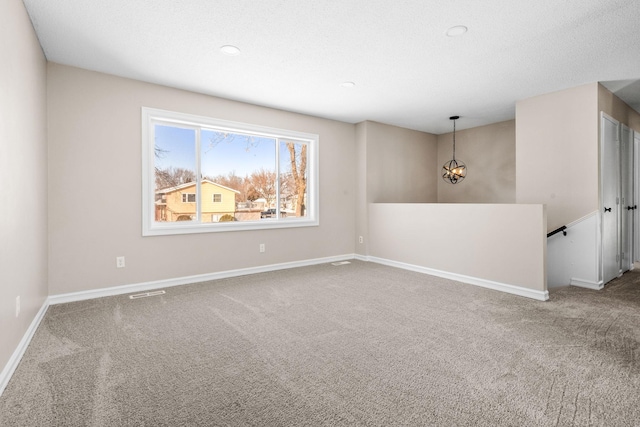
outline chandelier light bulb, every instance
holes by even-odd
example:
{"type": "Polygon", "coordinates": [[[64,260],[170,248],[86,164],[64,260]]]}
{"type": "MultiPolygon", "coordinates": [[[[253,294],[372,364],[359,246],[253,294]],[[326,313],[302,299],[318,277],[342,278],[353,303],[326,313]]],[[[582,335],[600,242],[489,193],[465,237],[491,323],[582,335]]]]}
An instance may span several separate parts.
{"type": "Polygon", "coordinates": [[[449,118],[454,121],[453,130],[453,153],[452,160],[446,162],[443,166],[444,173],[443,173],[442,177],[444,181],[452,184],[456,184],[462,181],[466,176],[467,169],[465,164],[461,161],[455,159],[455,122],[460,116],[453,116],[449,118]]]}

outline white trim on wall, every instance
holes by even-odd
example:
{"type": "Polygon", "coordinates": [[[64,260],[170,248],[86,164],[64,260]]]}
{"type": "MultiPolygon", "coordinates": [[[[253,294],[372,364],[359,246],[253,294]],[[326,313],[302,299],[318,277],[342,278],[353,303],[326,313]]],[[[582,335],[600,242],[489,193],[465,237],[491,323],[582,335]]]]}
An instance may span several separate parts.
{"type": "Polygon", "coordinates": [[[439,277],[503,292],[534,299],[541,301],[546,301],[550,298],[547,290],[543,291],[539,291],[522,287],[464,275],[434,269],[405,263],[381,258],[373,257],[369,256],[366,260],[385,265],[439,277]]]}
{"type": "Polygon", "coordinates": [[[153,290],[161,288],[184,285],[214,280],[286,269],[354,259],[354,254],[346,254],[336,256],[320,258],[298,261],[225,271],[160,280],[127,285],[54,295],[49,296],[48,300],[51,305],[85,300],[109,296],[119,295],[153,290]]]}
{"type": "Polygon", "coordinates": [[[576,278],[571,278],[570,285],[594,290],[601,290],[604,288],[604,284],[601,280],[597,282],[582,279],[576,278]]]}
{"type": "MultiPolygon", "coordinates": [[[[354,254],[353,259],[368,262],[372,262],[403,269],[444,278],[486,288],[543,301],[549,300],[549,295],[548,291],[538,291],[514,285],[507,284],[463,275],[405,263],[366,255],[354,254]]],[[[576,281],[585,282],[578,279],[571,279],[576,281]]]]}
{"type": "MultiPolygon", "coordinates": [[[[619,258],[621,248],[620,243],[621,228],[620,227],[620,211],[621,207],[619,201],[621,195],[619,162],[620,158],[620,122],[603,111],[600,111],[599,128],[599,157],[599,200],[598,221],[599,231],[598,236],[599,260],[598,264],[599,270],[598,281],[607,282],[620,275],[621,271],[619,258]],[[605,224],[603,215],[605,206],[605,174],[605,149],[606,131],[604,121],[605,119],[616,126],[616,156],[618,160],[616,163],[615,177],[617,174],[617,185],[615,214],[617,215],[616,222],[616,256],[618,259],[618,270],[615,277],[607,278],[605,268],[606,255],[610,255],[605,250],[605,224]]],[[[610,175],[612,171],[608,171],[610,175]]],[[[608,236],[610,240],[612,236],[608,236]]]]}
{"type": "MultiPolygon", "coordinates": [[[[634,178],[634,204],[637,206],[640,202],[640,133],[636,131],[633,131],[634,159],[634,168],[633,172],[634,178]]],[[[640,231],[638,228],[640,225],[640,210],[636,209],[634,211],[634,233],[633,244],[634,250],[633,262],[640,261],[640,231]]]]}
{"type": "Polygon", "coordinates": [[[600,230],[600,216],[598,210],[566,225],[566,237],[559,233],[547,239],[547,282],[549,288],[571,285],[575,279],[576,286],[587,287],[595,289],[594,285],[601,281],[600,271],[601,247],[599,236],[600,230]],[[589,286],[580,285],[588,282],[589,286]]]}
{"type": "MultiPolygon", "coordinates": [[[[315,134],[220,119],[141,106],[142,188],[142,236],[150,236],[253,230],[319,226],[319,135],[315,134]],[[194,166],[195,176],[202,176],[200,155],[201,131],[207,130],[234,133],[261,138],[268,138],[273,141],[275,153],[274,166],[277,173],[281,175],[279,158],[280,144],[284,142],[293,142],[307,147],[306,176],[305,216],[296,218],[284,215],[265,221],[256,220],[217,222],[206,221],[202,218],[201,181],[195,180],[195,193],[183,193],[182,203],[194,203],[185,200],[185,194],[195,194],[195,213],[191,221],[158,221],[155,216],[156,200],[155,176],[156,156],[156,125],[169,126],[193,130],[194,166]]],[[[275,201],[279,211],[280,193],[276,190],[275,201]]]]}
{"type": "MultiPolygon", "coordinates": [[[[469,284],[538,300],[545,301],[549,299],[549,291],[539,291],[518,286],[434,269],[376,257],[353,254],[345,254],[329,257],[298,261],[225,271],[166,279],[120,286],[54,295],[50,295],[47,300],[48,304],[52,305],[117,295],[148,291],[156,289],[229,278],[267,272],[354,259],[367,262],[372,262],[413,271],[469,284]]],[[[586,282],[579,279],[571,279],[580,282],[586,282]]]]}
{"type": "Polygon", "coordinates": [[[47,298],[31,323],[9,360],[0,374],[0,395],[2,395],[12,376],[19,364],[24,354],[47,310],[49,305],[49,302],[47,298]]]}
{"type": "Polygon", "coordinates": [[[336,256],[284,263],[198,275],[189,276],[92,290],[53,295],[49,296],[42,305],[9,361],[0,374],[0,395],[4,391],[42,320],[49,306],[59,304],[87,300],[97,298],[147,291],[161,288],[184,285],[213,280],[314,265],[355,259],[367,262],[371,262],[439,277],[543,301],[549,300],[548,291],[538,291],[521,287],[463,275],[438,270],[380,258],[355,254],[345,254],[336,256]]]}

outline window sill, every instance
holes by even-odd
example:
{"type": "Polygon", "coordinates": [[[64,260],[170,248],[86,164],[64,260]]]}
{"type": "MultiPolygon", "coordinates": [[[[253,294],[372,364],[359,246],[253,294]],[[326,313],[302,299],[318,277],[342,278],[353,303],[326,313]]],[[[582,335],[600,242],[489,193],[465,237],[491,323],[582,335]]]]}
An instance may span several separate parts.
{"type": "Polygon", "coordinates": [[[318,219],[262,219],[259,221],[212,223],[179,224],[173,223],[155,223],[151,226],[143,226],[143,236],[175,235],[182,234],[192,234],[221,232],[242,231],[272,229],[320,226],[318,219]]]}

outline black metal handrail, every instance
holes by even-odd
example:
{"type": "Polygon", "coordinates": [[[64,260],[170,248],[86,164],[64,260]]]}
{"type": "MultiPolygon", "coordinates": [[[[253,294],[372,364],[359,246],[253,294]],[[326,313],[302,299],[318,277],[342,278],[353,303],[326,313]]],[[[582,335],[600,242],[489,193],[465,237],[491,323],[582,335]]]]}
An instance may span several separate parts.
{"type": "Polygon", "coordinates": [[[560,232],[562,232],[565,237],[567,234],[567,232],[565,230],[568,228],[564,225],[552,231],[547,234],[547,238],[548,238],[560,232]]]}

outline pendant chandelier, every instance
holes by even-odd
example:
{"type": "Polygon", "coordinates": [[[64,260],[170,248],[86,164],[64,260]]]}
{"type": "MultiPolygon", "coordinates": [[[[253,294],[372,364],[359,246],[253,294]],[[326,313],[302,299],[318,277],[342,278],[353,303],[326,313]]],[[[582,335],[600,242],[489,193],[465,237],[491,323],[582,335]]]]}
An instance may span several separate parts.
{"type": "Polygon", "coordinates": [[[453,121],[453,154],[452,159],[444,164],[442,170],[443,174],[442,177],[444,181],[449,183],[454,184],[461,182],[466,176],[467,170],[466,165],[462,161],[456,160],[455,155],[455,122],[460,116],[453,116],[449,118],[453,121]]]}

